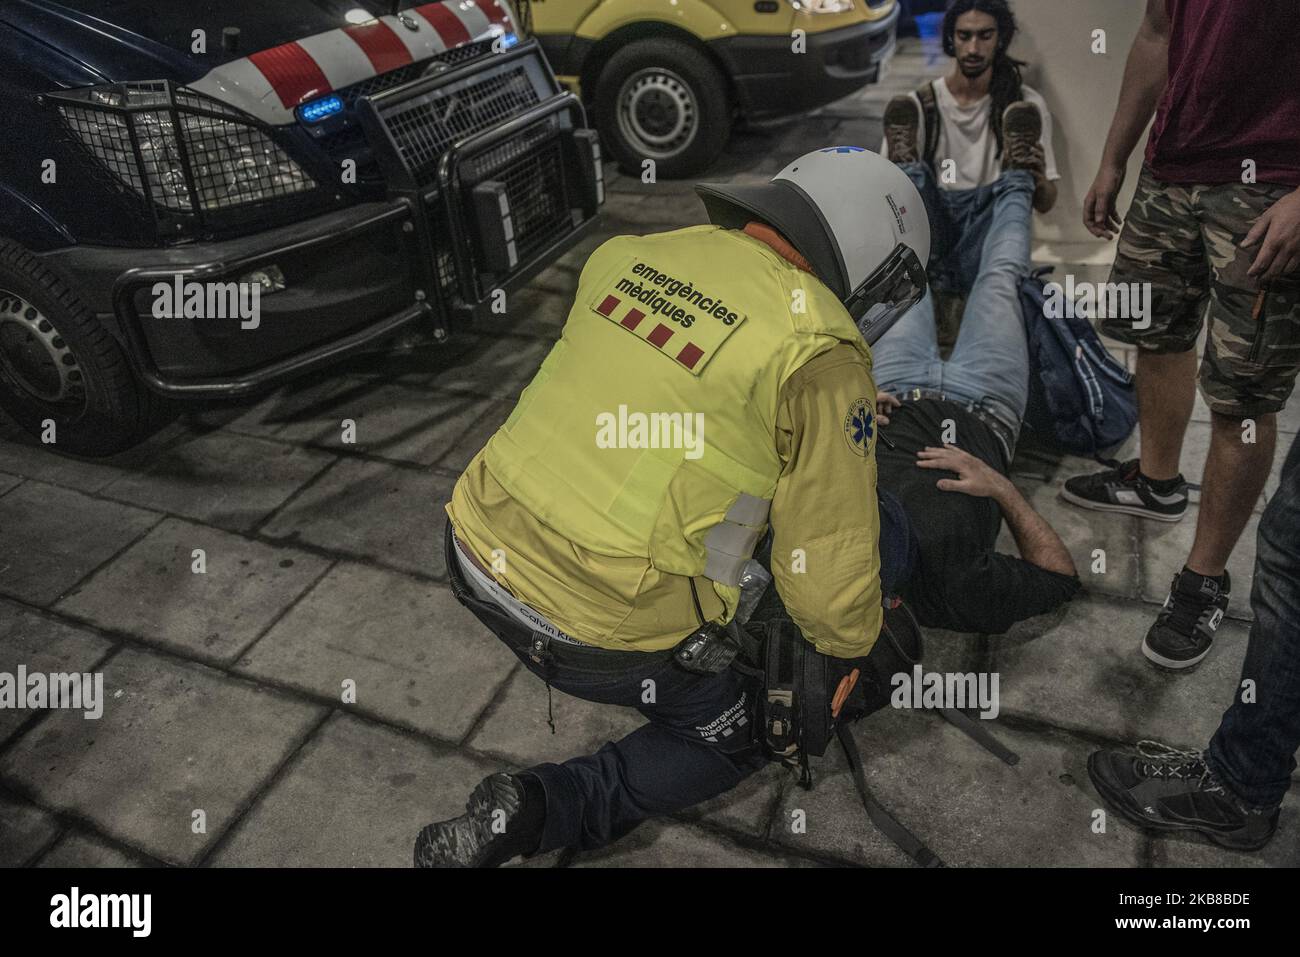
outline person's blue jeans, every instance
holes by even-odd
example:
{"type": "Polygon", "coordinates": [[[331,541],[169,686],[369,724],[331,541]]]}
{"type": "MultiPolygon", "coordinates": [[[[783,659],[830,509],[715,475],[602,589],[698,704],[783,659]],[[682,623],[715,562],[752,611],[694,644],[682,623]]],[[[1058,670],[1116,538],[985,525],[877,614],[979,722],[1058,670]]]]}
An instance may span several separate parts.
{"type": "Polygon", "coordinates": [[[925,199],[937,245],[930,264],[953,264],[960,275],[969,270],[972,276],[959,337],[949,360],[942,360],[938,349],[933,301],[929,291],[873,348],[875,381],[881,390],[897,394],[915,388],[940,391],[959,401],[983,405],[1018,433],[1029,395],[1029,358],[1018,288],[1029,269],[1034,181],[1032,174],[1022,170],[1007,171],[989,186],[967,191],[937,190],[928,166],[919,163],[902,165],[925,199]],[[979,254],[971,265],[974,250],[979,254]]]}
{"type": "Polygon", "coordinates": [[[1259,526],[1251,604],[1254,616],[1241,675],[1233,703],[1225,713],[1207,751],[1207,761],[1217,776],[1244,802],[1259,809],[1278,806],[1290,787],[1290,778],[1297,766],[1295,755],[1300,745],[1300,441],[1295,441],[1284,465],[1279,489],[1270,501],[1259,526]],[[1243,700],[1246,680],[1253,682],[1253,701],[1243,700]]]}

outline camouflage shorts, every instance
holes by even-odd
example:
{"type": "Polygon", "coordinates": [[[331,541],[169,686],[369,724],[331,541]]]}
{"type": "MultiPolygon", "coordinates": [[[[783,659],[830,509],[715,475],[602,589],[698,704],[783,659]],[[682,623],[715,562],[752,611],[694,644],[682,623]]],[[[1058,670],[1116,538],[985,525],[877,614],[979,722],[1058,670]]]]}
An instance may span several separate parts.
{"type": "Polygon", "coordinates": [[[1106,318],[1101,327],[1108,336],[1154,353],[1184,352],[1195,347],[1208,306],[1210,325],[1200,376],[1201,392],[1212,411],[1238,418],[1283,410],[1300,370],[1300,275],[1262,285],[1247,273],[1259,246],[1244,250],[1239,246],[1260,215],[1292,189],[1267,184],[1206,186],[1163,183],[1145,167],[1120,236],[1111,282],[1117,284],[1151,283],[1149,327],[1137,329],[1132,318],[1106,318]]]}

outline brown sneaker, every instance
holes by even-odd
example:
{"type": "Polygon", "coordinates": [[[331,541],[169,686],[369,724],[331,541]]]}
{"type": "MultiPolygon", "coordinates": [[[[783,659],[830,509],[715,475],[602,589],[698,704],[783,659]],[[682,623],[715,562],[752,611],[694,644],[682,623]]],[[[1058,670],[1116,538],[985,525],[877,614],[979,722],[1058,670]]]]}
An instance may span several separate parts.
{"type": "Polygon", "coordinates": [[[887,145],[887,158],[892,162],[899,164],[919,161],[918,133],[920,124],[920,112],[914,100],[909,95],[899,95],[891,99],[887,105],[884,116],[884,127],[887,145]]]}
{"type": "Polygon", "coordinates": [[[1043,131],[1042,116],[1037,106],[1024,100],[1009,105],[1004,112],[1002,120],[1003,136],[1003,166],[1005,170],[1024,169],[1033,173],[1039,178],[1045,175],[1045,162],[1037,150],[1043,131]]]}

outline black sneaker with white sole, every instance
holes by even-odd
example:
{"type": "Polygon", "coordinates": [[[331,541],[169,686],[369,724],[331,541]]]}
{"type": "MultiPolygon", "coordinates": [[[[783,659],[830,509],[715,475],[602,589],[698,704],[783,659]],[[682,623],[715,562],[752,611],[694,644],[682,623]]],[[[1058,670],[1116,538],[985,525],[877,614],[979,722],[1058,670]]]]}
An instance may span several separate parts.
{"type": "Polygon", "coordinates": [[[1199,751],[1180,750],[1152,741],[1141,741],[1135,754],[1106,750],[1094,752],[1088,760],[1088,772],[1095,788],[1113,809],[1135,825],[1159,832],[1188,831],[1199,832],[1217,845],[1238,850],[1257,850],[1266,845],[1276,831],[1279,808],[1255,809],[1245,804],[1218,780],[1199,751]]]}
{"type": "Polygon", "coordinates": [[[466,813],[456,818],[431,824],[421,830],[414,844],[414,863],[417,868],[487,868],[500,866],[516,856],[530,854],[539,846],[543,831],[545,798],[540,783],[532,775],[502,773],[492,774],[477,785],[467,801],[466,813]]]}
{"type": "Polygon", "coordinates": [[[1185,568],[1174,577],[1169,594],[1160,613],[1144,639],[1142,650],[1147,659],[1165,668],[1182,669],[1198,664],[1210,651],[1217,629],[1222,621],[1229,603],[1230,577],[1226,571],[1221,580],[1200,575],[1185,568]]]}
{"type": "Polygon", "coordinates": [[[1070,503],[1093,510],[1116,512],[1169,522],[1178,521],[1186,513],[1189,495],[1186,485],[1180,476],[1176,488],[1166,493],[1157,492],[1140,471],[1140,460],[1134,459],[1106,471],[1071,478],[1066,481],[1061,491],[1062,498],[1070,503]]]}

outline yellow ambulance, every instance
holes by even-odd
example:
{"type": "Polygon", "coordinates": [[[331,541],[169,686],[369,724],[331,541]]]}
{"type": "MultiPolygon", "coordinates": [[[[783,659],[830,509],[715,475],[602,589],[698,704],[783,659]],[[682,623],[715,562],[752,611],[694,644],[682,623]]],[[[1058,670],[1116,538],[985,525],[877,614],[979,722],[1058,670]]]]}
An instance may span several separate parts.
{"type": "Polygon", "coordinates": [[[538,39],[555,72],[582,95],[610,151],[623,169],[640,174],[645,159],[654,159],[658,177],[684,177],[703,170],[721,153],[736,118],[760,120],[805,112],[852,93],[874,80],[894,50],[899,0],[523,0],[519,3],[526,27],[538,39]]]}

